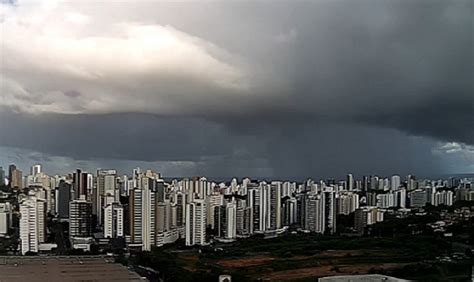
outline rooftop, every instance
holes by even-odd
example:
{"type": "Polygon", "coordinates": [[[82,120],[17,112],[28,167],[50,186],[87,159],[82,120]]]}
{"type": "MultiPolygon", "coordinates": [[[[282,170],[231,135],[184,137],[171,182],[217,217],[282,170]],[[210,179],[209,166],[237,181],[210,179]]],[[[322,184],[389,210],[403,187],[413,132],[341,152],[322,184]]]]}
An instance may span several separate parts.
{"type": "Polygon", "coordinates": [[[40,256],[30,257],[8,256],[0,256],[0,264],[1,282],[20,281],[25,281],[50,282],[59,281],[63,282],[78,281],[148,281],[120,264],[114,263],[113,257],[93,256],[40,256]]]}

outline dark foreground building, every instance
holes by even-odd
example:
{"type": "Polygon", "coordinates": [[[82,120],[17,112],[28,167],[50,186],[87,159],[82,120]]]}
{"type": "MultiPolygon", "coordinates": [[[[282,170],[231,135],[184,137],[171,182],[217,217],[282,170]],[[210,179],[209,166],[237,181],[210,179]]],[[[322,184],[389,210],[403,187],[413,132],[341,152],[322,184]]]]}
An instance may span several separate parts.
{"type": "Polygon", "coordinates": [[[4,256],[0,258],[0,281],[5,282],[31,281],[40,282],[50,282],[97,281],[148,281],[148,280],[131,271],[121,264],[114,263],[114,257],[88,256],[76,256],[26,257],[4,256]]]}

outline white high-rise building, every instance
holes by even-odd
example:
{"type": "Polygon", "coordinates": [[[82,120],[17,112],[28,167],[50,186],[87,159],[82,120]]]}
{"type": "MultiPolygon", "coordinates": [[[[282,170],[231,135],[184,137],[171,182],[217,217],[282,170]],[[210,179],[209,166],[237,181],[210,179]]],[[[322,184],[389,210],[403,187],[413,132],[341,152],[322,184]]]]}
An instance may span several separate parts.
{"type": "Polygon", "coordinates": [[[103,210],[107,204],[107,199],[113,198],[114,202],[119,202],[119,195],[116,191],[116,170],[100,169],[98,171],[97,169],[96,186],[92,197],[93,199],[93,211],[97,216],[98,225],[102,225],[103,221],[103,210]]]}
{"type": "Polygon", "coordinates": [[[342,214],[347,215],[353,212],[357,209],[359,208],[359,195],[355,193],[351,192],[346,192],[344,193],[340,193],[336,199],[337,205],[337,214],[342,214]]]}
{"type": "Polygon", "coordinates": [[[348,174],[347,177],[347,188],[350,192],[351,191],[354,189],[354,179],[352,174],[348,174]]]}
{"type": "Polygon", "coordinates": [[[151,250],[151,247],[155,245],[156,224],[156,208],[157,204],[156,197],[156,193],[151,188],[154,179],[139,176],[139,181],[141,188],[136,188],[131,191],[130,196],[130,230],[132,243],[142,245],[142,250],[147,251],[151,250]]]}
{"type": "Polygon", "coordinates": [[[218,231],[218,236],[225,239],[235,239],[237,234],[236,235],[237,207],[234,202],[229,202],[219,208],[221,212],[217,214],[221,217],[216,220],[219,226],[217,227],[218,231]]]}
{"type": "Polygon", "coordinates": [[[452,191],[437,191],[433,196],[433,200],[432,204],[435,206],[442,205],[451,206],[453,203],[453,197],[454,195],[452,191]]]}
{"type": "Polygon", "coordinates": [[[390,182],[391,188],[391,190],[397,190],[400,186],[401,182],[400,177],[399,175],[393,175],[391,178],[390,182]]]}
{"type": "Polygon", "coordinates": [[[35,164],[37,165],[33,165],[31,168],[31,174],[33,177],[42,172],[42,168],[40,164],[35,164]]]}
{"type": "Polygon", "coordinates": [[[222,205],[223,203],[223,195],[218,193],[213,193],[206,198],[207,216],[207,221],[211,226],[212,230],[213,229],[215,228],[214,223],[214,217],[215,213],[214,212],[214,208],[222,205]]]}
{"type": "Polygon", "coordinates": [[[156,212],[156,231],[157,233],[161,233],[172,230],[171,229],[172,222],[173,218],[172,213],[171,203],[169,199],[165,199],[163,202],[159,202],[157,203],[156,212]]]}
{"type": "Polygon", "coordinates": [[[268,208],[267,210],[268,203],[267,199],[268,197],[267,188],[266,190],[267,185],[265,182],[261,182],[258,187],[253,187],[248,190],[249,207],[251,208],[251,221],[253,226],[252,228],[254,232],[261,233],[266,231],[267,227],[267,214],[268,208]]]}
{"type": "Polygon", "coordinates": [[[388,208],[397,206],[395,204],[394,194],[392,193],[387,193],[385,194],[379,194],[376,196],[377,202],[376,201],[376,206],[380,208],[388,208]]]}
{"type": "Polygon", "coordinates": [[[119,203],[114,203],[108,205],[104,210],[104,238],[116,238],[124,236],[124,230],[123,226],[124,222],[123,212],[123,208],[119,203]]]}
{"type": "Polygon", "coordinates": [[[20,204],[20,236],[21,252],[24,256],[28,252],[33,252],[37,253],[39,249],[39,244],[45,242],[46,232],[45,225],[46,209],[46,205],[45,201],[32,196],[23,200],[20,204]]]}
{"type": "Polygon", "coordinates": [[[304,219],[305,224],[304,228],[309,231],[319,233],[324,233],[326,228],[326,222],[325,224],[326,219],[325,212],[325,197],[322,197],[322,195],[318,195],[310,197],[306,200],[305,209],[306,207],[305,214],[305,221],[304,219]]]}
{"type": "Polygon", "coordinates": [[[322,194],[324,198],[324,206],[325,212],[324,210],[325,216],[325,228],[324,232],[328,232],[333,235],[336,231],[336,226],[337,226],[336,222],[337,212],[336,214],[337,209],[336,200],[336,194],[334,190],[330,189],[326,189],[322,194]]]}
{"type": "Polygon", "coordinates": [[[185,243],[187,246],[198,245],[206,245],[206,205],[204,200],[195,200],[195,201],[186,205],[186,212],[185,235],[185,243]]]}
{"type": "Polygon", "coordinates": [[[0,203],[0,237],[7,235],[9,230],[12,226],[12,208],[11,203],[8,202],[4,203],[0,203]]]}
{"type": "Polygon", "coordinates": [[[281,197],[282,183],[278,181],[274,181],[267,187],[267,191],[268,195],[267,200],[268,200],[267,213],[267,230],[277,230],[282,227],[281,212],[281,197]]]}

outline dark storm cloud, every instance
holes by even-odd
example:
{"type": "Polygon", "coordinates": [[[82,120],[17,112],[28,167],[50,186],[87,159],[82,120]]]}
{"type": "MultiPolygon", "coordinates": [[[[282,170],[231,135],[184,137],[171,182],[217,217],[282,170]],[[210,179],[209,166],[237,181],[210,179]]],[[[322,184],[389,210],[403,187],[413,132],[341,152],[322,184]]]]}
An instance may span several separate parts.
{"type": "MultiPolygon", "coordinates": [[[[123,21],[165,26],[157,30],[159,35],[176,34],[184,50],[197,50],[188,58],[201,58],[186,65],[181,59],[171,60],[169,69],[154,68],[148,73],[135,70],[122,70],[122,64],[112,65],[112,71],[102,65],[97,66],[103,73],[89,71],[88,67],[72,69],[87,78],[76,79],[59,71],[57,78],[42,69],[5,69],[9,84],[0,114],[1,145],[14,146],[82,160],[101,158],[144,161],[189,161],[198,163],[198,172],[219,176],[268,173],[291,176],[342,174],[349,170],[358,173],[377,172],[381,173],[418,171],[422,173],[439,172],[443,169],[430,153],[437,141],[454,141],[474,145],[473,27],[470,1],[459,1],[348,1],[229,3],[139,3],[132,9],[126,4],[78,4],[77,11],[90,16],[97,28],[84,34],[107,34],[112,23],[123,21]],[[99,16],[102,10],[113,11],[105,17],[99,16]],[[210,67],[194,68],[201,61],[210,67]],[[24,113],[15,113],[8,108],[24,113]]],[[[127,58],[120,58],[125,67],[127,63],[127,58]]]]}
{"type": "Polygon", "coordinates": [[[11,114],[0,114],[0,118],[5,121],[0,127],[0,131],[8,133],[2,136],[3,145],[16,146],[53,155],[66,156],[79,160],[78,165],[92,161],[100,167],[113,164],[106,159],[140,161],[191,162],[195,164],[192,171],[197,174],[219,177],[228,176],[262,176],[295,177],[301,180],[304,176],[325,177],[342,175],[348,171],[359,174],[366,173],[377,173],[384,175],[397,172],[406,173],[414,170],[425,175],[432,175],[440,172],[439,164],[433,161],[426,163],[433,141],[408,137],[396,131],[365,127],[354,124],[348,125],[333,123],[301,122],[297,124],[290,122],[276,124],[272,122],[254,120],[251,124],[246,121],[239,125],[235,123],[222,125],[208,120],[192,118],[173,118],[139,114],[119,114],[74,116],[57,114],[44,116],[39,120],[35,115],[11,114]]]}

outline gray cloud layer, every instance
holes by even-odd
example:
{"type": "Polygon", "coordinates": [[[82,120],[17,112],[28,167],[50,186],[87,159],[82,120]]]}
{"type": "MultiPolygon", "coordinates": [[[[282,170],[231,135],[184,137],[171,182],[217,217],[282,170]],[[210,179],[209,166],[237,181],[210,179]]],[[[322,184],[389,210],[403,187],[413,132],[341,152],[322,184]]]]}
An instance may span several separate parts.
{"type": "Polygon", "coordinates": [[[114,2],[88,3],[66,3],[62,5],[31,7],[20,3],[5,12],[3,44],[2,89],[0,112],[0,145],[19,147],[77,159],[107,159],[196,162],[198,172],[216,175],[267,174],[295,176],[340,174],[349,170],[362,173],[378,170],[382,173],[416,171],[426,174],[444,172],[442,161],[431,153],[437,141],[474,144],[473,27],[470,2],[466,1],[363,1],[188,3],[161,3],[145,2],[132,5],[114,2]],[[44,23],[39,29],[34,20],[44,23]]]}

